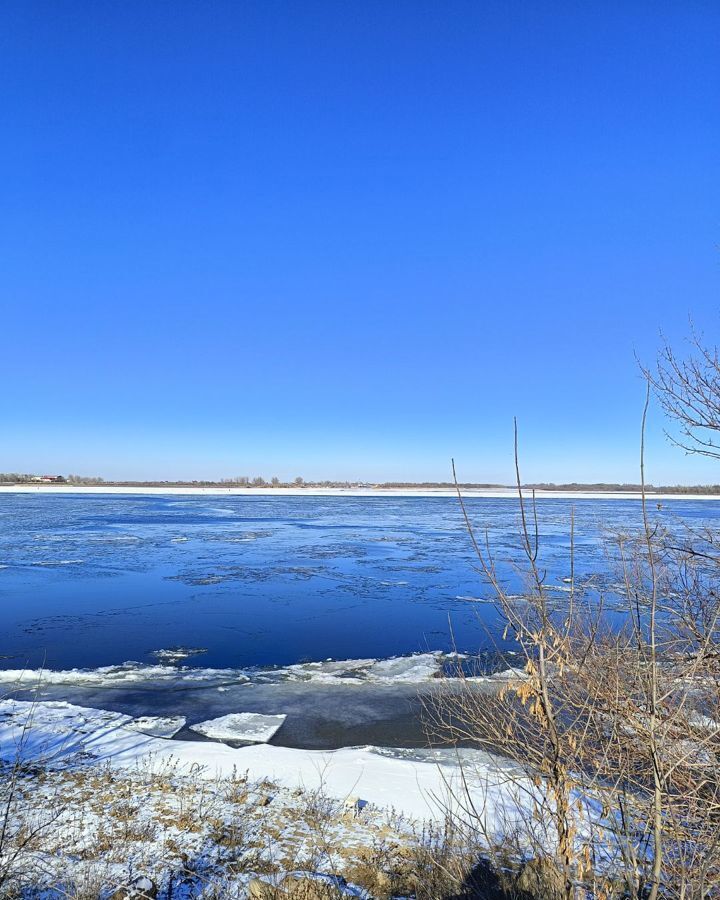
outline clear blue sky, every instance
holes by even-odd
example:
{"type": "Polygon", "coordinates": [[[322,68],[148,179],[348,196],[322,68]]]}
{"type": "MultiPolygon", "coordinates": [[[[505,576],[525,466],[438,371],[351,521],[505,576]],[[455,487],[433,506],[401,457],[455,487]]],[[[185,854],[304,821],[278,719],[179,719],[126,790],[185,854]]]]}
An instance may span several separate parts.
{"type": "MultiPolygon", "coordinates": [[[[243,474],[342,478],[445,479],[454,454],[466,479],[505,481],[511,476],[512,416],[519,417],[527,479],[637,480],[638,429],[643,392],[633,354],[652,359],[662,330],[680,346],[690,314],[712,340],[720,333],[720,114],[720,6],[715,2],[492,2],[365,0],[361,2],[12,0],[4,5],[0,29],[1,167],[0,265],[3,393],[0,470],[79,472],[114,477],[219,477],[243,474]]],[[[657,411],[650,432],[649,478],[659,481],[720,481],[720,466],[687,459],[665,444],[657,411]]]]}

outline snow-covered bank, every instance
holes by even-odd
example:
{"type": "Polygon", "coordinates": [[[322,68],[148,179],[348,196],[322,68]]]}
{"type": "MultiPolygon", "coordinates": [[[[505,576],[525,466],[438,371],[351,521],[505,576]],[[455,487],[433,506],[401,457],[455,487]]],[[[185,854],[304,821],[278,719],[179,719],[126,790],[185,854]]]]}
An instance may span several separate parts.
{"type": "MultiPolygon", "coordinates": [[[[90,881],[93,891],[81,894],[102,900],[137,897],[123,887],[149,877],[158,900],[277,899],[267,885],[286,884],[294,877],[322,882],[335,877],[341,890],[328,895],[371,898],[418,897],[428,900],[449,896],[488,848],[504,848],[520,873],[525,856],[557,843],[551,819],[538,817],[538,809],[552,805],[536,777],[530,778],[510,762],[477,750],[381,750],[369,746],[320,753],[262,745],[235,749],[215,743],[163,739],[146,733],[157,725],[120,714],[58,702],[36,702],[0,701],[0,763],[5,763],[5,785],[17,776],[21,784],[9,792],[9,841],[21,846],[29,827],[43,838],[33,844],[31,859],[20,858],[20,878],[33,885],[30,893],[18,892],[17,896],[46,900],[77,896],[73,886],[90,881]],[[435,891],[432,880],[438,868],[462,873],[435,891]]],[[[618,858],[611,834],[597,838],[605,828],[601,802],[578,794],[574,798],[578,853],[593,832],[603,870],[618,858]]],[[[289,896],[317,900],[327,895],[304,892],[289,896]]]]}
{"type": "MultiPolygon", "coordinates": [[[[395,489],[365,488],[269,488],[148,486],[94,485],[81,486],[73,485],[20,484],[16,485],[0,485],[0,493],[40,493],[70,495],[98,494],[135,495],[193,495],[216,496],[264,496],[349,497],[456,497],[455,490],[440,488],[395,489]]],[[[587,500],[627,499],[641,500],[639,492],[550,491],[536,490],[535,495],[537,499],[574,499],[587,500]]],[[[463,497],[497,499],[517,499],[517,490],[500,488],[496,489],[462,489],[463,497]]],[[[653,494],[647,495],[650,500],[711,500],[720,501],[720,495],[704,494],[653,494]]]]}
{"type": "Polygon", "coordinates": [[[449,810],[458,814],[467,801],[462,778],[466,777],[478,809],[485,809],[490,830],[494,821],[506,821],[518,802],[517,773],[508,762],[478,751],[462,751],[462,757],[469,766],[463,774],[456,752],[448,750],[395,752],[368,747],[350,748],[327,752],[301,750],[263,745],[234,748],[208,741],[169,740],[140,732],[131,717],[103,710],[84,708],[61,702],[0,701],[0,757],[11,761],[18,755],[26,761],[39,761],[49,768],[64,769],[102,764],[129,770],[142,765],[155,772],[171,770],[206,779],[228,778],[242,772],[252,780],[270,779],[288,788],[322,792],[339,800],[356,795],[377,808],[393,809],[412,819],[444,820],[449,810]]]}
{"type": "Polygon", "coordinates": [[[82,759],[79,765],[52,768],[41,765],[5,770],[0,793],[5,818],[0,859],[3,896],[37,900],[120,900],[220,900],[278,900],[274,886],[282,886],[281,896],[305,900],[339,900],[346,897],[380,900],[405,897],[432,900],[451,894],[477,861],[477,844],[455,829],[414,823],[392,811],[376,808],[355,797],[337,802],[321,792],[287,788],[269,779],[253,780],[240,771],[228,778],[211,780],[167,766],[159,773],[143,763],[123,770],[82,759]],[[13,771],[20,774],[13,788],[13,771]]]}

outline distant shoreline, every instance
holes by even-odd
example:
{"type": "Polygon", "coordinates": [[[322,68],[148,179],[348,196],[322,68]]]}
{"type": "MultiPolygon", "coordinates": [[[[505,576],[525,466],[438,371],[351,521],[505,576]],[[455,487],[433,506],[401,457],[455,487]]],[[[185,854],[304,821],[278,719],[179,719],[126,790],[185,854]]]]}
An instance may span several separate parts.
{"type": "MultiPolygon", "coordinates": [[[[296,488],[248,487],[155,486],[18,484],[14,485],[0,485],[0,493],[83,495],[88,494],[127,495],[152,495],[251,496],[361,497],[456,497],[456,491],[445,488],[332,488],[310,487],[296,488]]],[[[536,499],[567,499],[590,500],[596,499],[641,500],[640,492],[600,491],[535,490],[536,499]]],[[[652,501],[693,500],[720,501],[720,494],[668,493],[655,493],[648,491],[647,498],[652,501]]],[[[517,499],[517,491],[509,488],[489,489],[464,489],[460,492],[466,498],[517,499]]],[[[524,495],[529,498],[531,489],[524,489],[524,495]]]]}

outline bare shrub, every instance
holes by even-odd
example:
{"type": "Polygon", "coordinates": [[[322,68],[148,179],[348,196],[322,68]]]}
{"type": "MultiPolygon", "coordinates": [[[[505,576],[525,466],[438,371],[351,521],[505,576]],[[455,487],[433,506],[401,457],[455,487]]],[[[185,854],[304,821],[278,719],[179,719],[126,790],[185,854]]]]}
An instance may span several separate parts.
{"type": "MultiPolygon", "coordinates": [[[[644,435],[649,393],[643,414],[640,467],[643,487],[640,526],[635,534],[618,536],[614,552],[620,577],[611,628],[604,607],[607,596],[586,603],[574,580],[573,521],[569,522],[568,601],[559,610],[546,586],[535,497],[525,498],[521,484],[516,437],[516,471],[526,583],[521,600],[508,594],[496,566],[489,539],[479,539],[458,487],[458,496],[481,570],[495,591],[497,609],[523,655],[523,669],[492,694],[459,672],[461,690],[440,692],[428,710],[431,728],[451,741],[469,741],[510,758],[516,764],[519,804],[528,814],[517,838],[515,886],[521,891],[571,900],[582,889],[600,897],[707,897],[720,890],[720,759],[718,622],[720,618],[720,552],[715,535],[686,531],[684,541],[652,521],[644,489],[644,435]]],[[[465,810],[492,849],[493,843],[484,814],[467,801],[465,810]]]]}

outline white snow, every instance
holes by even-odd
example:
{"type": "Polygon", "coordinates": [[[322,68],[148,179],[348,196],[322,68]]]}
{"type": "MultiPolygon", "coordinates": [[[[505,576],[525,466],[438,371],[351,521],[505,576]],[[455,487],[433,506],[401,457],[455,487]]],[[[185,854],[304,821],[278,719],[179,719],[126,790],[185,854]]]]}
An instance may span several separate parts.
{"type": "Polygon", "coordinates": [[[246,712],[242,713],[233,713],[189,726],[192,730],[218,741],[242,741],[252,743],[267,743],[281,727],[286,719],[286,715],[267,715],[246,712]]]}
{"type": "Polygon", "coordinates": [[[466,784],[476,808],[482,810],[489,830],[523,819],[533,790],[531,783],[515,773],[509,773],[506,763],[483,754],[462,771],[458,758],[452,751],[398,757],[371,747],[348,748],[328,752],[293,749],[263,744],[234,748],[218,743],[161,739],[132,730],[130,717],[112,712],[75,706],[65,702],[26,702],[7,699],[0,702],[0,758],[37,760],[52,768],[99,764],[132,769],[142,763],[159,772],[172,765],[175,771],[209,779],[245,772],[250,779],[269,779],[291,789],[320,790],[340,800],[358,795],[374,806],[392,809],[414,819],[444,819],[449,811],[461,817],[467,806],[466,784]]]}

